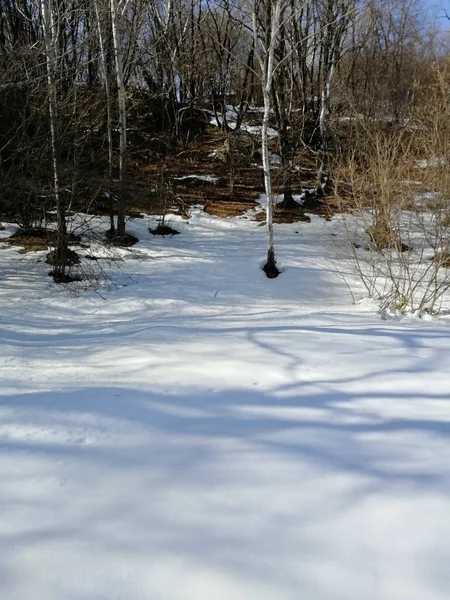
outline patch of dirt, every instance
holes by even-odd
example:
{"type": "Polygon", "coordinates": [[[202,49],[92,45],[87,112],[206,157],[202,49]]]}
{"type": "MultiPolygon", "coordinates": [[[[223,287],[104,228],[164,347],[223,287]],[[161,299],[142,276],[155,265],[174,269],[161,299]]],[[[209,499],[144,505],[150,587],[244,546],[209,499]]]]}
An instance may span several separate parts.
{"type": "MultiPolygon", "coordinates": [[[[305,214],[301,205],[298,205],[298,208],[286,209],[275,207],[273,214],[273,222],[278,224],[285,223],[291,223],[302,222],[311,223],[311,218],[305,214]]],[[[256,215],[255,220],[264,224],[266,221],[266,215],[265,211],[256,215]]]]}
{"type": "MultiPolygon", "coordinates": [[[[250,164],[235,164],[232,181],[228,162],[219,160],[218,155],[229,137],[218,128],[208,125],[202,133],[185,145],[163,133],[133,132],[129,156],[126,213],[129,218],[142,218],[143,214],[162,215],[174,212],[188,219],[191,205],[203,205],[207,213],[221,217],[233,217],[241,215],[257,206],[256,200],[264,191],[263,172],[260,159],[253,156],[250,164]],[[133,142],[134,133],[138,138],[133,142]]],[[[100,152],[103,162],[98,169],[86,169],[72,202],[72,208],[85,213],[107,216],[115,203],[111,198],[117,198],[119,191],[118,170],[114,169],[112,182],[107,181],[107,157],[100,152]]],[[[316,159],[313,153],[301,150],[296,156],[292,182],[292,192],[296,196],[306,189],[312,189],[316,181],[316,159]]],[[[275,222],[309,221],[304,213],[309,212],[329,218],[336,210],[327,197],[314,204],[307,202],[307,207],[276,213],[275,222]]],[[[29,240],[21,239],[24,251],[47,250],[48,245],[55,245],[52,239],[47,239],[47,232],[41,241],[33,235],[29,240]]],[[[283,174],[281,168],[273,168],[273,190],[275,194],[281,193],[283,188],[283,174]]],[[[279,153],[278,140],[271,140],[271,152],[279,153]]],[[[119,245],[133,245],[116,240],[110,242],[119,245]]]]}
{"type": "MultiPolygon", "coordinates": [[[[21,229],[15,232],[8,238],[6,238],[2,241],[11,245],[18,245],[22,247],[18,252],[22,254],[30,252],[43,251],[47,250],[49,246],[56,246],[58,237],[56,231],[43,228],[37,228],[35,229],[21,229]]],[[[78,245],[81,237],[70,233],[66,235],[68,242],[72,245],[78,245]]]]}
{"type": "MultiPolygon", "coordinates": [[[[232,217],[241,215],[256,205],[255,201],[264,191],[263,171],[261,167],[261,161],[254,157],[250,164],[236,164],[232,181],[230,177],[230,165],[218,156],[229,136],[216,127],[208,125],[203,133],[185,145],[162,134],[139,134],[140,140],[134,151],[130,150],[127,191],[127,216],[138,219],[142,214],[161,215],[174,212],[188,218],[191,205],[203,205],[207,213],[223,217],[232,217]],[[164,152],[154,151],[156,147],[164,147],[164,152]]],[[[87,174],[83,181],[84,188],[79,187],[77,209],[93,214],[108,215],[111,207],[111,202],[105,194],[118,195],[119,184],[116,171],[109,190],[106,178],[93,172],[87,174]],[[90,204],[86,208],[86,198],[90,198],[90,204]],[[96,190],[94,198],[92,190],[96,190]]],[[[295,169],[293,173],[292,190],[294,195],[299,195],[303,191],[314,187],[317,178],[316,159],[313,153],[301,150],[295,158],[295,169]]],[[[309,203],[304,212],[311,212],[328,218],[335,212],[335,208],[326,197],[314,204],[309,203]]],[[[275,194],[281,193],[283,188],[283,174],[281,169],[274,168],[272,174],[273,189],[275,194]]],[[[271,151],[279,153],[278,140],[271,140],[271,151]]],[[[298,220],[294,215],[290,216],[286,214],[279,219],[298,220]]]]}
{"type": "MultiPolygon", "coordinates": [[[[191,205],[210,205],[223,202],[230,203],[229,208],[216,209],[226,214],[229,210],[229,216],[237,214],[233,205],[240,202],[253,204],[263,189],[263,171],[255,165],[236,167],[233,182],[231,182],[229,165],[215,158],[211,154],[222,147],[227,135],[211,125],[202,136],[191,142],[186,150],[173,149],[171,153],[158,160],[142,165],[135,164],[130,170],[130,183],[129,188],[130,206],[134,212],[144,212],[148,214],[162,214],[175,211],[183,215],[187,214],[191,205]],[[169,197],[161,193],[161,181],[166,182],[170,188],[169,197]],[[200,177],[215,175],[215,180],[205,180],[200,177]]],[[[216,206],[210,208],[215,214],[216,206]]],[[[242,212],[248,210],[247,206],[242,212]]]]}
{"type": "Polygon", "coordinates": [[[204,209],[206,213],[223,218],[240,216],[257,206],[256,201],[224,200],[217,201],[208,201],[205,205],[204,209]]]}

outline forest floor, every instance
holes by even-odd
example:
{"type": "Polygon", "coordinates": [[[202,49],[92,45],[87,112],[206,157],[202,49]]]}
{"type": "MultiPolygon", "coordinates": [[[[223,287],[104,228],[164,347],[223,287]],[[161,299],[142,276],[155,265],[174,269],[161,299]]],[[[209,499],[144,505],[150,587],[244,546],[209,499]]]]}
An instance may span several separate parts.
{"type": "MultiPolygon", "coordinates": [[[[264,186],[260,157],[238,156],[232,170],[225,150],[229,134],[224,133],[214,126],[210,125],[184,148],[180,142],[175,145],[163,135],[153,136],[141,133],[136,137],[130,136],[134,143],[129,155],[129,216],[142,214],[160,214],[174,208],[183,215],[189,206],[201,204],[209,214],[225,217],[241,215],[255,206],[264,186]]],[[[316,158],[310,150],[297,153],[292,181],[293,193],[298,196],[305,190],[315,188],[317,184],[316,177],[317,169],[316,158]]],[[[282,193],[283,172],[279,163],[278,142],[271,139],[270,146],[272,153],[272,178],[274,193],[282,193]]],[[[330,215],[337,210],[335,199],[330,195],[319,205],[310,204],[309,211],[317,214],[330,215]]],[[[288,211],[278,208],[274,217],[275,222],[297,222],[303,211],[299,203],[297,209],[288,211]]],[[[110,206],[100,197],[92,205],[92,212],[96,214],[107,214],[110,206]]],[[[90,189],[96,189],[100,183],[95,179],[90,182],[90,189]]],[[[258,138],[254,136],[255,147],[259,143],[258,138]]]]}
{"type": "MultiPolygon", "coordinates": [[[[264,276],[265,230],[255,218],[257,207],[239,216],[220,218],[193,206],[188,220],[171,213],[167,220],[181,235],[161,237],[148,234],[159,222],[155,215],[130,220],[129,229],[141,240],[134,248],[109,250],[93,241],[90,248],[79,248],[94,277],[103,271],[109,278],[96,286],[87,282],[53,285],[42,252],[19,254],[20,245],[3,244],[0,251],[0,597],[5,600],[134,600],[447,600],[450,596],[450,341],[447,318],[382,320],[359,286],[341,245],[339,215],[327,220],[312,213],[310,222],[280,224],[276,230],[276,249],[282,273],[275,281],[264,276]]],[[[92,216],[89,230],[105,231],[106,221],[92,216]]],[[[16,229],[8,223],[0,235],[4,240],[16,229]]]]}

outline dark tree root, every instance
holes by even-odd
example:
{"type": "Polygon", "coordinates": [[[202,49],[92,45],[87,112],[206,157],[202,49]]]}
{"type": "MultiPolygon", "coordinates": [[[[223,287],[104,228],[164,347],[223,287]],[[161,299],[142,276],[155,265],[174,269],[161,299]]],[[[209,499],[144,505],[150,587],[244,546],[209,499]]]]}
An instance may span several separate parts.
{"type": "Polygon", "coordinates": [[[180,232],[167,225],[163,224],[159,224],[155,229],[150,229],[149,227],[149,232],[153,235],[167,236],[168,235],[178,235],[180,232]]]}
{"type": "Polygon", "coordinates": [[[284,195],[283,201],[277,205],[278,210],[279,209],[288,210],[295,210],[299,208],[300,208],[300,204],[295,200],[294,199],[292,193],[288,192],[285,192],[284,195]]]}
{"type": "Polygon", "coordinates": [[[268,253],[267,263],[264,265],[263,270],[269,279],[273,279],[277,277],[280,273],[279,269],[276,267],[275,254],[272,248],[268,253]]]}
{"type": "Polygon", "coordinates": [[[74,251],[66,247],[63,252],[61,250],[57,249],[50,251],[46,256],[46,261],[47,263],[57,267],[62,267],[64,262],[64,266],[71,266],[76,265],[80,263],[80,259],[78,254],[74,251]]]}
{"type": "Polygon", "coordinates": [[[60,283],[69,283],[78,281],[82,281],[82,280],[81,276],[77,275],[70,275],[66,273],[59,273],[52,271],[51,271],[47,274],[52,277],[53,277],[54,282],[59,284],[60,283]]]}
{"type": "Polygon", "coordinates": [[[324,198],[323,190],[320,189],[313,192],[308,191],[310,190],[305,190],[303,194],[303,201],[302,206],[304,210],[311,211],[316,211],[321,209],[323,205],[323,196],[324,198]]]}

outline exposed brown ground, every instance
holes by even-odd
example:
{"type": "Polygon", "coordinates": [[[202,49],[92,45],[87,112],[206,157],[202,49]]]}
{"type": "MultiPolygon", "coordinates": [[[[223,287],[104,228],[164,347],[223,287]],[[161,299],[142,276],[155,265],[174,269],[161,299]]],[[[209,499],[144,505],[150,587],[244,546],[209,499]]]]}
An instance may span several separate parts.
{"type": "MultiPolygon", "coordinates": [[[[233,188],[231,186],[229,164],[210,155],[221,149],[227,136],[215,127],[209,126],[204,134],[189,144],[189,148],[184,150],[179,148],[171,149],[162,157],[153,155],[144,149],[139,153],[136,149],[132,154],[129,192],[131,214],[141,213],[156,214],[175,209],[181,214],[186,213],[190,205],[203,205],[206,212],[222,217],[232,217],[240,215],[257,206],[256,200],[264,190],[263,173],[261,167],[257,164],[236,167],[233,188]],[[216,179],[215,183],[198,181],[194,186],[191,181],[176,181],[176,178],[190,175],[213,175],[216,179]],[[162,191],[162,181],[166,182],[170,191],[162,191]]],[[[299,194],[301,189],[315,186],[315,162],[313,157],[306,152],[297,159],[298,168],[293,184],[293,194],[299,194]]],[[[278,209],[274,217],[277,222],[308,221],[304,212],[330,216],[336,209],[331,198],[327,198],[320,204],[305,211],[301,209],[284,211],[278,209]]],[[[275,167],[272,174],[274,193],[281,193],[281,171],[275,167]]],[[[271,141],[272,151],[277,153],[277,142],[271,141]]]]}
{"type": "MultiPolygon", "coordinates": [[[[9,238],[1,239],[4,243],[15,246],[20,246],[21,248],[18,252],[22,254],[27,252],[42,251],[47,250],[49,246],[55,246],[57,242],[56,232],[55,231],[42,228],[37,228],[35,229],[25,230],[21,229],[14,233],[9,238]]],[[[79,245],[80,238],[72,234],[68,234],[70,245],[79,245]]]]}
{"type": "MultiPolygon", "coordinates": [[[[236,165],[233,182],[230,181],[230,165],[213,154],[222,151],[227,136],[214,126],[208,126],[203,134],[193,141],[185,149],[162,135],[158,137],[139,133],[138,138],[131,140],[128,163],[128,190],[129,204],[127,212],[130,217],[138,218],[145,214],[163,214],[174,211],[188,219],[190,205],[202,205],[206,212],[223,218],[239,216],[258,206],[256,201],[264,190],[263,171],[257,159],[251,164],[236,165]],[[214,176],[215,181],[204,181],[192,178],[176,180],[182,176],[214,176]]],[[[93,214],[110,214],[110,201],[104,196],[108,189],[103,170],[94,167],[80,176],[78,187],[78,199],[73,200],[72,209],[93,214]]],[[[318,214],[327,218],[337,211],[338,207],[331,196],[320,202],[313,202],[305,209],[300,206],[289,210],[275,209],[274,218],[275,223],[309,222],[309,214],[318,214]]],[[[21,252],[44,250],[55,244],[54,233],[43,228],[18,232],[5,242],[22,246],[21,252]]],[[[293,183],[293,194],[299,194],[302,189],[315,187],[315,158],[306,151],[296,159],[297,167],[293,183]]],[[[275,166],[272,172],[273,192],[279,195],[282,190],[282,172],[275,166]]],[[[266,215],[261,211],[255,211],[254,218],[262,223],[266,215]]],[[[277,140],[271,140],[271,152],[278,153],[277,140]]],[[[118,173],[114,172],[113,191],[118,189],[118,173]]]]}

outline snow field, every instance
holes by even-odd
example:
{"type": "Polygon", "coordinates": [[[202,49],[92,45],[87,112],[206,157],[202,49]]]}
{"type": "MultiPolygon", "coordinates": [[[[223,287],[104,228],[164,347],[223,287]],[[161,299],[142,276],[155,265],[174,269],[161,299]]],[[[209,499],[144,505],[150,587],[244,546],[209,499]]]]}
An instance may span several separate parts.
{"type": "Polygon", "coordinates": [[[174,217],[171,222],[182,234],[162,239],[147,235],[147,220],[135,220],[130,227],[142,240],[134,249],[121,251],[120,270],[109,270],[116,287],[74,293],[45,277],[48,266],[6,248],[0,250],[0,598],[7,600],[299,600],[447,600],[450,595],[450,440],[450,339],[444,321],[384,321],[373,315],[373,305],[365,301],[354,306],[344,281],[335,275],[341,266],[335,250],[337,224],[313,217],[312,223],[277,226],[277,252],[284,271],[278,279],[269,282],[259,268],[264,260],[264,229],[246,218],[220,220],[196,209],[188,224],[174,217]]]}

